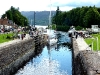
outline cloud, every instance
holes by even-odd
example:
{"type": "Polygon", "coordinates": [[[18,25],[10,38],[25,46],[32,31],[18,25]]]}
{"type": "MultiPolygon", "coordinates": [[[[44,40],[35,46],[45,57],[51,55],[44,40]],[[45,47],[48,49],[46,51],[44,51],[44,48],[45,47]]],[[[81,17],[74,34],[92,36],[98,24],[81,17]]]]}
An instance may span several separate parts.
{"type": "Polygon", "coordinates": [[[69,0],[71,1],[66,1],[62,3],[58,2],[54,2],[52,5],[52,7],[58,7],[56,6],[63,7],[71,7],[69,8],[73,7],[72,8],[76,7],[89,6],[94,6],[95,4],[96,7],[100,7],[100,0],[76,0],[78,1],[74,0],[69,0]]]}
{"type": "Polygon", "coordinates": [[[63,6],[76,7],[89,6],[94,6],[94,5],[98,7],[100,6],[99,4],[100,2],[98,3],[86,2],[71,2],[73,3],[64,4],[63,6]]]}
{"type": "Polygon", "coordinates": [[[4,14],[5,12],[5,11],[9,10],[11,6],[14,6],[15,8],[19,7],[20,11],[39,11],[50,10],[50,3],[51,1],[51,6],[52,4],[51,9],[52,10],[56,10],[57,8],[57,6],[59,6],[61,11],[67,11],[72,9],[72,8],[84,6],[94,6],[95,4],[96,7],[100,7],[100,0],[1,0],[0,4],[1,2],[0,7],[0,15],[4,14]]]}

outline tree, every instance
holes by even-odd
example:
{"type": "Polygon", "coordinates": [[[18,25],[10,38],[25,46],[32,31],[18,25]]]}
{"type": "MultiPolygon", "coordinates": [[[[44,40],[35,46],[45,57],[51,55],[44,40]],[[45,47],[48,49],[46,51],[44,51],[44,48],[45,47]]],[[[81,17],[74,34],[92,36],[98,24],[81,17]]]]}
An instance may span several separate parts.
{"type": "Polygon", "coordinates": [[[7,17],[8,18],[10,19],[8,20],[13,20],[12,12],[13,11],[10,10],[6,11],[7,17]]]}
{"type": "Polygon", "coordinates": [[[8,19],[13,21],[15,23],[20,26],[26,26],[30,23],[28,23],[28,19],[19,12],[19,8],[17,8],[17,9],[12,6],[11,7],[11,8],[5,12],[6,13],[2,15],[2,18],[5,18],[6,15],[8,19]]]}
{"type": "Polygon", "coordinates": [[[60,12],[59,7],[58,5],[56,12],[56,13],[52,20],[53,24],[59,25],[61,23],[59,23],[61,11],[60,12]]]}
{"type": "Polygon", "coordinates": [[[62,12],[60,11],[59,13],[59,8],[57,8],[56,13],[57,14],[53,17],[52,21],[53,19],[53,23],[55,23],[57,25],[68,25],[66,26],[74,25],[74,26],[79,28],[82,27],[86,28],[89,27],[90,29],[91,25],[100,25],[100,8],[94,7],[96,6],[90,7],[92,6],[86,7],[88,6],[84,7],[78,7],[66,12],[62,12]]]}
{"type": "Polygon", "coordinates": [[[85,27],[91,27],[91,25],[99,25],[100,23],[100,15],[96,8],[90,8],[85,15],[83,19],[85,23],[85,27]]]}
{"type": "Polygon", "coordinates": [[[8,15],[4,14],[1,16],[1,20],[2,19],[6,18],[4,17],[8,15]]]}

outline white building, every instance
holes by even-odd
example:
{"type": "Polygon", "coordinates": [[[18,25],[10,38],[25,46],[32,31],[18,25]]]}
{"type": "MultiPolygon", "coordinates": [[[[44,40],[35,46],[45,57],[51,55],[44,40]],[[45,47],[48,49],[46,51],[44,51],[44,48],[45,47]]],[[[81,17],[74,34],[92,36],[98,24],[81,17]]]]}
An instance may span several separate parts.
{"type": "Polygon", "coordinates": [[[98,25],[91,25],[92,32],[99,32],[99,28],[98,25]]]}

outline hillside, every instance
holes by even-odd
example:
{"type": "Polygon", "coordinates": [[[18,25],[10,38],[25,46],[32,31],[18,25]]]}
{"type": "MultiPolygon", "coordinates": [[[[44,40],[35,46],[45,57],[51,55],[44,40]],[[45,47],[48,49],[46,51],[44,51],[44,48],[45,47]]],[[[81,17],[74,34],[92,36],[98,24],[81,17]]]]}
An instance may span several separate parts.
{"type": "MultiPolygon", "coordinates": [[[[36,15],[35,13],[35,24],[38,25],[48,25],[49,23],[49,15],[50,11],[35,11],[36,15]]],[[[29,21],[30,26],[32,24],[33,26],[34,22],[34,11],[22,11],[21,14],[27,17],[29,21]],[[32,20],[32,21],[31,22],[31,20],[32,20]]],[[[55,11],[51,11],[52,17],[55,13],[55,11]]]]}

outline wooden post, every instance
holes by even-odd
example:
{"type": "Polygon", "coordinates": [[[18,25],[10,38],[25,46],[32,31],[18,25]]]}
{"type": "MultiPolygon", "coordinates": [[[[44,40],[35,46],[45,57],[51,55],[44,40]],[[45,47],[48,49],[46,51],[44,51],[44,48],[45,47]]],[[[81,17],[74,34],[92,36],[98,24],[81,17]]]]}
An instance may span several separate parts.
{"type": "Polygon", "coordinates": [[[96,37],[97,39],[97,50],[99,50],[98,45],[99,44],[98,41],[98,37],[96,37]]]}
{"type": "Polygon", "coordinates": [[[93,49],[93,41],[92,43],[92,51],[93,49]]]}

